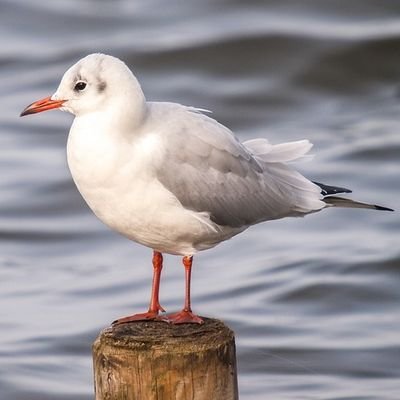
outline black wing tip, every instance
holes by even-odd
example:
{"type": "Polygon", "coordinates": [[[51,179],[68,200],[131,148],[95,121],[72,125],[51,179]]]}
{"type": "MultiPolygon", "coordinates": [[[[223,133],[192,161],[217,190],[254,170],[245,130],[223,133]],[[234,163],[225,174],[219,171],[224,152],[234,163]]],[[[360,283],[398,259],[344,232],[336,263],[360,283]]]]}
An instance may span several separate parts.
{"type": "Polygon", "coordinates": [[[388,211],[393,212],[396,210],[387,207],[376,205],[374,205],[375,209],[377,210],[384,211],[388,211]]]}
{"type": "Polygon", "coordinates": [[[323,196],[327,196],[336,194],[345,193],[352,193],[352,190],[346,188],[334,186],[327,185],[319,182],[313,181],[313,183],[320,187],[321,191],[321,193],[323,196]]]}
{"type": "MultiPolygon", "coordinates": [[[[321,194],[324,196],[325,200],[330,199],[338,199],[335,197],[331,195],[334,195],[344,193],[352,193],[352,190],[346,188],[334,186],[327,185],[319,182],[313,181],[314,184],[318,186],[321,190],[321,194]]],[[[394,212],[395,210],[390,208],[378,205],[369,205],[368,204],[369,208],[373,208],[380,211],[387,211],[394,212]]]]}

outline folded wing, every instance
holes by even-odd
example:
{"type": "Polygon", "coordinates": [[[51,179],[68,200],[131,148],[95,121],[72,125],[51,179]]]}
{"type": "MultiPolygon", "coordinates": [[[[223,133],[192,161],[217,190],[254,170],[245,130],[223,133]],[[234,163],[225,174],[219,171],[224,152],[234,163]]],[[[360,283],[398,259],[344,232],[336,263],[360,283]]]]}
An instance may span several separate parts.
{"type": "Polygon", "coordinates": [[[167,189],[173,193],[185,208],[199,212],[208,213],[212,221],[219,225],[235,227],[249,226],[258,222],[290,216],[303,215],[320,209],[326,206],[322,199],[320,188],[289,166],[284,163],[302,156],[310,149],[311,145],[308,141],[293,142],[274,146],[261,138],[241,144],[227,128],[207,116],[183,108],[179,111],[185,115],[174,112],[175,121],[165,121],[168,126],[164,136],[166,152],[162,167],[157,172],[157,178],[167,189]]]}

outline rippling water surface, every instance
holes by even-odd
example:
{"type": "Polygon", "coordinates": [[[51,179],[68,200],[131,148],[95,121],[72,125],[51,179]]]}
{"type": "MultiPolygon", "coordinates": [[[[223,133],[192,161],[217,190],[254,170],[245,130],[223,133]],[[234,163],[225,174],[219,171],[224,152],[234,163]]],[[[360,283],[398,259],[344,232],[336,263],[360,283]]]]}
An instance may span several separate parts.
{"type": "MultiPolygon", "coordinates": [[[[0,0],[0,303],[0,398],[10,400],[80,400],[93,398],[91,359],[91,344],[98,332],[116,317],[147,307],[151,279],[150,250],[132,243],[107,229],[91,214],[72,183],[65,160],[65,144],[72,117],[57,111],[22,120],[17,115],[28,103],[53,93],[65,69],[87,53],[103,51],[124,59],[140,79],[148,99],[175,101],[212,110],[214,117],[234,130],[241,139],[262,136],[275,143],[304,138],[314,141],[314,160],[298,165],[302,172],[315,180],[352,188],[356,198],[398,208],[400,164],[399,84],[400,80],[400,3],[396,1],[177,1],[128,1],[60,0],[51,2],[0,0]]],[[[197,257],[194,272],[193,297],[195,312],[223,319],[236,331],[241,399],[251,400],[276,399],[400,399],[400,239],[398,214],[360,210],[329,210],[301,219],[290,219],[262,224],[197,257]]],[[[179,258],[168,256],[161,293],[164,306],[171,310],[179,309],[183,300],[183,273],[179,258]]]]}

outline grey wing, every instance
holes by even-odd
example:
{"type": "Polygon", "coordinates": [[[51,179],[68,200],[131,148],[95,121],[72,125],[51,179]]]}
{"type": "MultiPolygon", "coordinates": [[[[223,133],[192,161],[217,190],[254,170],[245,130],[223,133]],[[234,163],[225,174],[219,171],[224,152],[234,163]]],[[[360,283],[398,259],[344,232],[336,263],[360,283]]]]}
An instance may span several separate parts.
{"type": "MultiPolygon", "coordinates": [[[[242,227],[266,220],[274,219],[289,215],[296,214],[296,193],[292,188],[300,184],[296,179],[292,179],[290,186],[285,183],[288,170],[287,165],[276,163],[270,165],[267,172],[265,163],[258,159],[236,139],[229,130],[214,120],[206,116],[192,113],[191,118],[184,118],[185,123],[175,125],[176,129],[169,130],[165,138],[167,151],[163,165],[157,174],[159,181],[170,191],[175,195],[184,207],[199,212],[205,212],[209,213],[211,220],[221,226],[242,227]]],[[[302,176],[293,171],[304,180],[302,176]]]]}

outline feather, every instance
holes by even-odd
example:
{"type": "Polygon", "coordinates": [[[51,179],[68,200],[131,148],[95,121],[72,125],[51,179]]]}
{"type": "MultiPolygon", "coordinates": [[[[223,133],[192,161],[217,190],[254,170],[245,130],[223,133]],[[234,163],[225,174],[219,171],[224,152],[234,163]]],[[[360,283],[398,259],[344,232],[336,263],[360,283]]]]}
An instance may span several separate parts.
{"type": "Polygon", "coordinates": [[[324,202],[328,205],[331,206],[347,208],[355,208],[372,209],[384,211],[394,211],[393,209],[381,206],[355,201],[351,199],[340,197],[333,196],[329,196],[329,197],[324,198],[324,202]]]}
{"type": "Polygon", "coordinates": [[[253,139],[244,142],[243,145],[254,155],[259,159],[265,162],[286,162],[296,160],[304,156],[313,146],[308,140],[303,140],[273,145],[269,143],[266,139],[253,139]]]}
{"type": "Polygon", "coordinates": [[[323,196],[327,196],[335,194],[344,193],[350,193],[353,191],[352,190],[345,188],[341,187],[333,186],[326,185],[315,181],[312,182],[321,188],[321,193],[323,196]]]}

